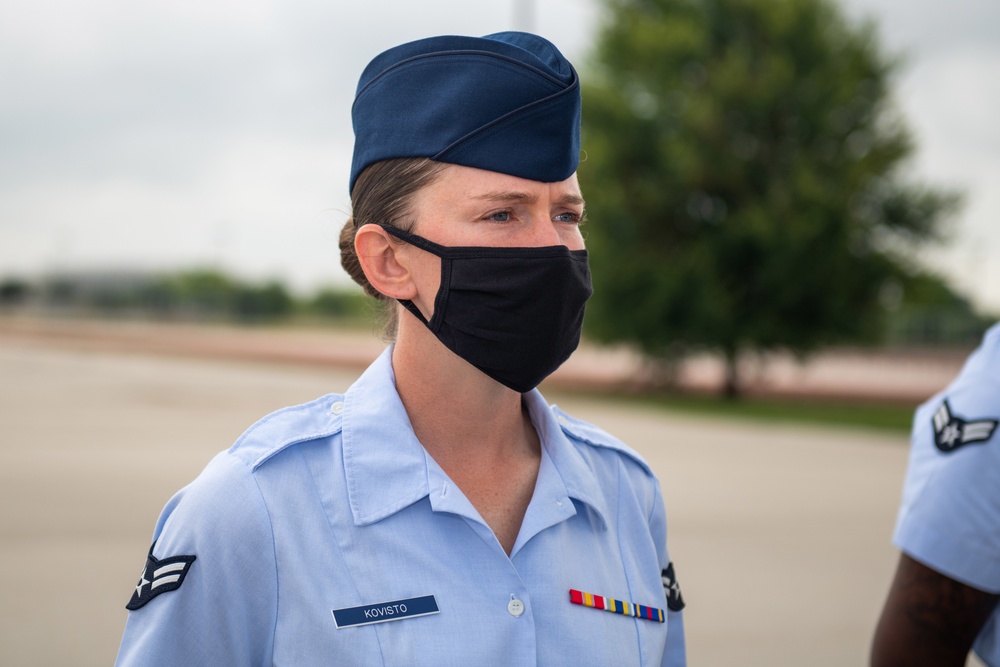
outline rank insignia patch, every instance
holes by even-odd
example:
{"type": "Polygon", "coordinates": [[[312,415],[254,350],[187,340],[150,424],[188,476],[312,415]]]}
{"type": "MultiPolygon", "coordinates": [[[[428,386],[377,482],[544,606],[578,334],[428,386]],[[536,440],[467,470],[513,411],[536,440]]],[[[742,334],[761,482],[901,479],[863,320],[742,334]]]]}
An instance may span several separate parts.
{"type": "Polygon", "coordinates": [[[186,555],[157,559],[153,555],[153,547],[151,546],[146,563],[130,600],[125,608],[129,610],[136,610],[142,607],[159,594],[178,589],[181,585],[191,565],[197,557],[193,555],[186,555]]]}
{"type": "Polygon", "coordinates": [[[662,570],[661,576],[668,609],[675,612],[680,611],[686,606],[676,577],[672,561],[666,569],[662,570]]]}
{"type": "Polygon", "coordinates": [[[657,608],[613,599],[572,589],[569,591],[571,603],[632,617],[664,623],[664,610],[657,608]]]}
{"type": "Polygon", "coordinates": [[[949,453],[964,445],[990,440],[998,424],[998,419],[980,419],[973,421],[968,421],[953,414],[946,399],[932,417],[935,445],[941,452],[949,453]]]}

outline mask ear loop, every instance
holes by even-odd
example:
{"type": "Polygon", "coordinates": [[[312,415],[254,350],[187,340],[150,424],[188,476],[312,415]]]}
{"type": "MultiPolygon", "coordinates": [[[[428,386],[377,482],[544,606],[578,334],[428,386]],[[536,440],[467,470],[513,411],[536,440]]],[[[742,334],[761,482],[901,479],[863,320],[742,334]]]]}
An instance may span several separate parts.
{"type": "Polygon", "coordinates": [[[434,309],[430,322],[410,299],[398,299],[396,300],[434,333],[437,334],[443,322],[445,307],[449,290],[451,270],[451,259],[444,257],[446,248],[419,236],[388,225],[380,224],[383,229],[400,240],[437,256],[441,262],[441,273],[439,289],[435,298],[434,309]]]}
{"type": "Polygon", "coordinates": [[[378,225],[391,235],[409,244],[431,253],[439,257],[444,257],[447,253],[448,248],[435,243],[418,235],[384,224],[378,225]]]}

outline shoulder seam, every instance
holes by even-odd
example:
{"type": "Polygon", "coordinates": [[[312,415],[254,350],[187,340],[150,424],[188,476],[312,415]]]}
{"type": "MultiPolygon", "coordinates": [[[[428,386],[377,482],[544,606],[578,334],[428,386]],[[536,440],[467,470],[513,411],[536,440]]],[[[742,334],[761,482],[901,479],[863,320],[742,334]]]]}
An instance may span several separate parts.
{"type": "Polygon", "coordinates": [[[649,475],[654,475],[651,467],[647,461],[637,452],[620,440],[599,427],[577,419],[566,413],[561,409],[553,405],[552,409],[556,414],[559,426],[567,436],[573,440],[584,443],[590,446],[614,451],[631,459],[643,469],[649,475]],[[573,428],[575,426],[595,431],[607,439],[603,441],[595,439],[573,428]]]}
{"type": "Polygon", "coordinates": [[[241,461],[253,472],[269,459],[286,449],[300,443],[331,436],[342,430],[342,418],[340,414],[328,411],[333,421],[327,428],[313,429],[303,432],[288,434],[267,444],[266,438],[260,438],[261,431],[266,428],[275,420],[291,413],[304,412],[319,404],[333,401],[335,405],[345,397],[341,394],[328,394],[307,403],[286,407],[266,415],[251,426],[239,437],[227,452],[241,461]],[[252,441],[259,437],[262,445],[259,455],[255,458],[243,454],[257,454],[251,450],[256,443],[252,441]]]}

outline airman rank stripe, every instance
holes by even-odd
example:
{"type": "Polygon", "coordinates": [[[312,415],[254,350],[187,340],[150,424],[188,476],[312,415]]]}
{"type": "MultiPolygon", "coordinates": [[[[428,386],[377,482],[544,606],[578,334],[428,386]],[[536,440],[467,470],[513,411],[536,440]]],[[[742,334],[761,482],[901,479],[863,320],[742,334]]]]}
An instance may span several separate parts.
{"type": "Polygon", "coordinates": [[[571,603],[632,617],[663,623],[665,618],[663,609],[632,603],[584,592],[574,589],[569,589],[571,603]]]}
{"type": "Polygon", "coordinates": [[[163,593],[176,590],[180,588],[192,564],[196,559],[196,555],[180,555],[159,559],[153,556],[154,543],[148,552],[146,564],[141,573],[140,578],[125,609],[132,611],[140,609],[157,596],[163,593]]]}
{"type": "Polygon", "coordinates": [[[998,426],[1000,420],[989,418],[970,420],[954,414],[947,400],[945,400],[932,417],[935,446],[943,453],[948,454],[968,444],[982,443],[990,440],[998,426]]]}

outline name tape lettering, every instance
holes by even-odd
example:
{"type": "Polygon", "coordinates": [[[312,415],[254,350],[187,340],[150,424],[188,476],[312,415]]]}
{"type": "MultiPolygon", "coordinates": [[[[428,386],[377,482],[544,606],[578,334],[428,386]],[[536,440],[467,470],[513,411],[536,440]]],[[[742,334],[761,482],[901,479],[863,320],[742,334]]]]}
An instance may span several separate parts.
{"type": "Polygon", "coordinates": [[[348,627],[373,624],[435,614],[439,613],[439,608],[433,595],[392,601],[341,609],[331,610],[337,629],[348,627]]]}

